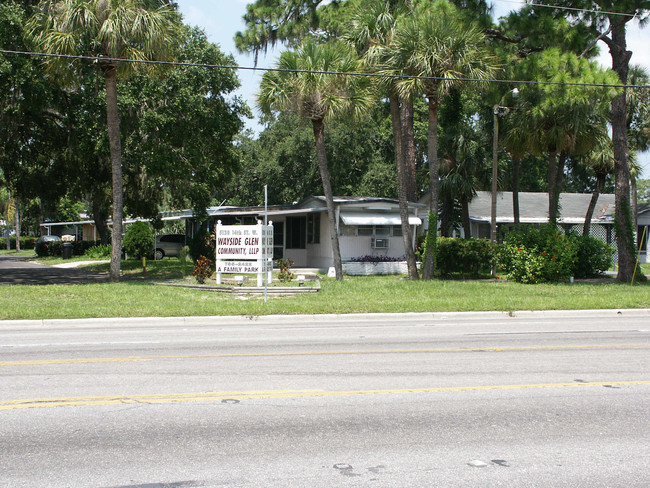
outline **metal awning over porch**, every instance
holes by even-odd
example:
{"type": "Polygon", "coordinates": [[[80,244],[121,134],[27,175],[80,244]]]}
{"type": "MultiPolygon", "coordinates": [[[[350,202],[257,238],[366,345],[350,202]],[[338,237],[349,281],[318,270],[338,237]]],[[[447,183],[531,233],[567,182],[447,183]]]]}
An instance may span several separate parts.
{"type": "MultiPolygon", "coordinates": [[[[401,219],[399,214],[387,214],[360,212],[341,212],[340,217],[342,221],[345,225],[401,225],[401,219]]],[[[422,223],[420,218],[413,216],[409,216],[409,225],[421,225],[422,223]]]]}

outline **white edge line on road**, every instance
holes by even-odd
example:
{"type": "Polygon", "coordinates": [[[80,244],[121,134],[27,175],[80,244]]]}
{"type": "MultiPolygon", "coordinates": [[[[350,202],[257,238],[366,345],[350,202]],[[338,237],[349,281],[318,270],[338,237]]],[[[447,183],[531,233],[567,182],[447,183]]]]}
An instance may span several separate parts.
{"type": "Polygon", "coordinates": [[[237,316],[148,317],[129,317],[72,319],[11,320],[0,321],[0,328],[39,327],[85,327],[124,326],[140,326],[161,327],[169,325],[176,325],[180,322],[187,326],[243,325],[260,324],[306,324],[317,325],[324,322],[371,322],[384,321],[397,322],[418,320],[437,321],[458,320],[494,320],[548,318],[639,317],[650,316],[650,308],[642,309],[616,309],[570,310],[522,311],[508,312],[500,311],[478,312],[450,312],[351,314],[289,315],[237,316]]]}

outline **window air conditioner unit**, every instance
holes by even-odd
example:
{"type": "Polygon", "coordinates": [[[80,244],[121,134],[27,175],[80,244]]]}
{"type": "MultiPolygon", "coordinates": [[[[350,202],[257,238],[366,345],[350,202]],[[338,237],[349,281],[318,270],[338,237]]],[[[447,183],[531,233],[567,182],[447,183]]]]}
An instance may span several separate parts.
{"type": "Polygon", "coordinates": [[[374,249],[388,249],[389,247],[389,239],[385,238],[377,239],[379,238],[371,238],[371,247],[374,249]]]}

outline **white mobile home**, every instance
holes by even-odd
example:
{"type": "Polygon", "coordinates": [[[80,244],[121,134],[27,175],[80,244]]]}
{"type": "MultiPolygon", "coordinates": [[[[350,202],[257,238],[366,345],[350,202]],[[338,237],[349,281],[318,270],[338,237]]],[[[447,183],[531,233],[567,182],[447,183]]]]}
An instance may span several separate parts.
{"type": "MultiPolygon", "coordinates": [[[[405,255],[398,201],[393,199],[365,197],[334,197],[335,209],[342,261],[369,255],[399,258],[405,255]]],[[[324,269],[334,265],[325,198],[321,196],[311,196],[299,202],[289,205],[269,206],[265,215],[274,225],[274,258],[288,258],[294,260],[294,266],[324,269]]],[[[202,227],[211,232],[218,221],[225,225],[242,224],[251,224],[258,220],[264,220],[265,210],[263,206],[251,207],[214,207],[207,209],[208,219],[204,222],[198,222],[189,211],[166,213],[163,217],[185,218],[187,222],[187,233],[190,238],[202,227]]],[[[426,213],[426,205],[409,202],[409,222],[415,235],[426,213]]]]}

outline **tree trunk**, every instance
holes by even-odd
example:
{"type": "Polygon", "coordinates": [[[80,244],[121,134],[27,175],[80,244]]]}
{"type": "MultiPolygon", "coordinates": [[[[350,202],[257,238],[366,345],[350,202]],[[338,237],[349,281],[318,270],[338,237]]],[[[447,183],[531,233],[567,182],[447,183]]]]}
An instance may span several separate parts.
{"type": "Polygon", "coordinates": [[[638,226],[638,205],[637,184],[637,180],[635,176],[631,176],[630,180],[631,190],[632,210],[634,231],[637,232],[638,226]]]}
{"type": "Polygon", "coordinates": [[[99,203],[93,201],[92,206],[93,217],[95,224],[95,228],[99,235],[99,239],[102,245],[108,244],[107,233],[106,213],[99,203]]]}
{"type": "Polygon", "coordinates": [[[514,223],[515,227],[518,227],[520,223],[519,196],[519,178],[520,162],[520,158],[514,156],[512,159],[513,164],[512,173],[512,187],[513,209],[513,215],[514,223]]]}
{"type": "MultiPolygon", "coordinates": [[[[497,244],[497,201],[498,179],[498,152],[499,130],[499,125],[498,112],[499,106],[495,105],[493,108],[493,131],[491,185],[490,236],[491,247],[497,244]]],[[[496,275],[496,268],[493,263],[491,274],[494,278],[496,275]]]]}
{"type": "Polygon", "coordinates": [[[6,238],[6,250],[9,251],[11,250],[10,234],[11,224],[10,222],[11,218],[10,213],[11,213],[10,209],[12,204],[11,192],[9,190],[8,195],[7,201],[6,224],[6,228],[5,232],[6,238]]]}
{"type": "MultiPolygon", "coordinates": [[[[439,171],[437,149],[438,143],[437,136],[438,114],[438,99],[434,96],[428,97],[428,132],[427,136],[428,146],[427,157],[429,168],[430,190],[430,212],[437,216],[439,195],[439,171]]],[[[429,239],[429,249],[427,249],[423,272],[423,279],[429,280],[433,278],[435,267],[435,254],[437,229],[428,229],[433,239],[429,239]]]]}
{"type": "Polygon", "coordinates": [[[563,189],[564,181],[564,172],[566,164],[567,157],[567,153],[565,151],[561,151],[558,157],[557,173],[555,181],[556,189],[555,193],[557,202],[556,201],[556,205],[558,216],[561,216],[561,208],[559,204],[559,200],[563,189]]]}
{"type": "Polygon", "coordinates": [[[583,228],[583,236],[589,236],[592,217],[601,191],[604,183],[605,177],[598,174],[596,181],[596,186],[588,207],[583,228]]]}
{"type": "Polygon", "coordinates": [[[463,224],[464,238],[467,239],[471,238],[471,226],[469,210],[469,200],[466,195],[462,195],[461,200],[462,220],[463,224]]]}
{"type": "MultiPolygon", "coordinates": [[[[635,251],[633,221],[631,213],[630,192],[629,185],[630,177],[628,157],[626,88],[612,101],[611,112],[612,136],[614,155],[615,195],[615,227],[618,255],[618,281],[627,282],[632,281],[635,263],[634,258],[635,251]]],[[[626,47],[625,21],[610,17],[610,23],[612,27],[611,41],[608,45],[612,59],[612,68],[618,75],[620,81],[624,86],[627,82],[629,63],[632,54],[626,47]]]]}
{"type": "Polygon", "coordinates": [[[20,242],[21,226],[20,205],[20,200],[16,197],[14,198],[15,206],[15,212],[14,216],[15,220],[15,227],[14,225],[16,236],[16,247],[15,245],[16,252],[20,252],[20,242]]]}
{"type": "Polygon", "coordinates": [[[123,185],[121,155],[121,145],[118,108],[116,70],[112,66],[104,72],[106,88],[106,100],[107,120],[112,174],[113,206],[112,249],[110,267],[110,280],[117,283],[120,279],[123,212],[123,185]]]}
{"type": "Polygon", "coordinates": [[[400,113],[400,122],[402,133],[402,140],[404,163],[406,170],[405,176],[406,180],[407,200],[413,202],[417,201],[416,164],[416,158],[414,128],[414,115],[413,102],[405,97],[400,97],[399,101],[400,113]]]}
{"type": "Polygon", "coordinates": [[[564,172],[567,155],[565,151],[561,151],[558,156],[554,180],[553,203],[552,201],[554,216],[553,222],[557,224],[557,220],[561,215],[561,210],[559,202],[561,193],[563,188],[564,176],[564,172]]]}
{"type": "Polygon", "coordinates": [[[557,194],[557,182],[556,184],[558,163],[557,164],[558,154],[554,151],[550,151],[549,156],[549,163],[547,179],[548,193],[548,221],[552,224],[556,224],[557,220],[558,200],[559,196],[557,194]]]}
{"type": "Polygon", "coordinates": [[[450,231],[452,215],[453,211],[454,201],[453,197],[446,191],[440,197],[442,201],[442,205],[440,217],[440,232],[441,236],[445,237],[449,237],[451,233],[450,231]]]}
{"type": "Polygon", "coordinates": [[[409,219],[406,171],[403,149],[402,136],[402,130],[400,118],[400,112],[399,99],[394,93],[389,98],[396,159],[396,163],[398,182],[398,198],[402,233],[408,272],[410,281],[419,279],[415,254],[413,248],[413,238],[409,219]]]}
{"type": "Polygon", "coordinates": [[[324,138],[324,123],[322,119],[312,119],[313,131],[316,143],[317,155],[318,164],[326,200],[329,226],[330,235],[336,276],[337,281],[343,279],[342,259],[341,259],[334,203],[330,177],[328,166],[326,150],[324,138]]]}

